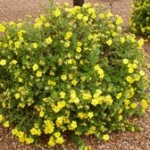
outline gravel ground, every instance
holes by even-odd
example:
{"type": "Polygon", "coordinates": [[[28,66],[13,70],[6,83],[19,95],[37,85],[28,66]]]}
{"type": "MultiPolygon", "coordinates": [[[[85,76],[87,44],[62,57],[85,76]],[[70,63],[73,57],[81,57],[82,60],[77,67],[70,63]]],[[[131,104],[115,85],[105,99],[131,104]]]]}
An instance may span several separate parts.
{"type": "MultiPolygon", "coordinates": [[[[122,133],[114,133],[112,134],[109,142],[102,142],[91,136],[83,139],[87,144],[91,146],[91,150],[149,150],[150,148],[150,110],[149,110],[144,117],[143,117],[138,120],[138,124],[144,128],[143,132],[137,133],[126,132],[122,133]]],[[[48,4],[48,0],[0,0],[0,22],[3,21],[7,21],[12,20],[17,21],[19,17],[20,18],[24,18],[27,14],[33,15],[35,17],[36,16],[42,11],[41,6],[47,6],[48,4]]],[[[10,134],[10,129],[2,128],[4,127],[0,126],[0,150],[48,150],[47,148],[41,147],[36,147],[32,145],[26,145],[18,142],[16,138],[10,134]]],[[[89,2],[89,1],[93,3],[98,2],[102,2],[105,6],[106,8],[110,8],[114,14],[118,14],[123,17],[124,22],[124,26],[128,27],[128,20],[130,16],[131,10],[131,0],[85,0],[85,2],[89,2]],[[110,3],[111,1],[112,6],[111,8],[110,3]]],[[[52,150],[77,150],[76,146],[72,141],[68,139],[65,145],[56,147],[52,150]]],[[[149,54],[150,54],[150,42],[144,45],[144,49],[148,55],[149,54]]],[[[62,3],[65,1],[70,2],[70,4],[72,4],[72,0],[55,0],[62,3]]],[[[149,70],[148,73],[149,75],[149,70]]]]}

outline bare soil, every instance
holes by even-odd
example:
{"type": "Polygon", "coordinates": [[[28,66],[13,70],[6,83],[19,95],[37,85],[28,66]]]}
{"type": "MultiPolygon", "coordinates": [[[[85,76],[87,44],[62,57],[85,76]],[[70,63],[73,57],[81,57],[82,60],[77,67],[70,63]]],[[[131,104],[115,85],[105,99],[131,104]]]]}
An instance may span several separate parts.
{"type": "MultiPolygon", "coordinates": [[[[114,133],[112,134],[109,142],[104,142],[100,141],[94,137],[92,136],[84,138],[83,139],[87,145],[91,146],[91,150],[149,150],[150,148],[150,109],[145,115],[145,116],[139,119],[138,118],[138,123],[142,128],[143,126],[143,130],[142,132],[138,132],[130,133],[132,132],[114,133]]],[[[42,7],[46,7],[49,3],[48,4],[48,0],[0,0],[0,22],[4,21],[8,21],[13,20],[17,22],[18,18],[24,19],[26,14],[27,15],[31,15],[35,17],[40,13],[42,12],[42,7]]],[[[22,143],[19,143],[17,139],[13,136],[11,135],[9,127],[8,129],[1,126],[0,127],[0,150],[51,150],[43,146],[37,147],[33,145],[26,145],[22,143]]],[[[124,22],[123,26],[127,27],[129,23],[129,18],[131,14],[131,0],[85,0],[85,2],[98,3],[103,3],[106,9],[111,9],[112,13],[120,15],[123,18],[124,22]]],[[[60,146],[56,146],[53,150],[77,150],[77,148],[75,144],[69,139],[68,139],[65,144],[65,145],[60,146]]],[[[144,49],[148,58],[149,58],[150,50],[150,42],[144,45],[144,49]]],[[[55,2],[59,2],[62,3],[65,1],[69,2],[72,6],[72,0],[55,0],[55,2]]],[[[150,75],[149,69],[147,72],[150,75]]],[[[148,65],[148,66],[150,70],[149,63],[148,65]]]]}

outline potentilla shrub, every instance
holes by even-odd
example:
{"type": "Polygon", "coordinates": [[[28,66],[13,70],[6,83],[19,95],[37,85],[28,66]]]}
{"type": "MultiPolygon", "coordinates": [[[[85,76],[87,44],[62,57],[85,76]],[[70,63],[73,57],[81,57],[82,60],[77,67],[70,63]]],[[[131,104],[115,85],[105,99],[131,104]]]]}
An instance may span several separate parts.
{"type": "Polygon", "coordinates": [[[47,139],[47,143],[51,148],[57,144],[63,144],[66,140],[64,136],[66,132],[77,136],[94,134],[99,138],[105,140],[109,140],[109,133],[116,131],[135,130],[134,125],[129,121],[133,115],[136,116],[143,114],[149,105],[145,90],[146,80],[145,72],[141,69],[144,61],[142,46],[143,40],[136,41],[134,35],[130,34],[123,34],[121,30],[122,19],[118,16],[114,16],[108,11],[104,11],[102,7],[97,5],[93,7],[89,4],[84,4],[83,7],[76,7],[70,8],[66,2],[63,6],[52,6],[48,14],[42,14],[33,22],[29,20],[24,22],[21,21],[17,23],[12,22],[0,24],[1,39],[0,44],[0,123],[5,127],[12,126],[12,134],[17,136],[20,142],[25,142],[28,144],[41,141],[41,138],[47,139]]]}
{"type": "Polygon", "coordinates": [[[136,34],[142,35],[148,38],[149,40],[150,38],[150,1],[148,0],[133,0],[132,12],[131,21],[131,30],[136,34]]]}

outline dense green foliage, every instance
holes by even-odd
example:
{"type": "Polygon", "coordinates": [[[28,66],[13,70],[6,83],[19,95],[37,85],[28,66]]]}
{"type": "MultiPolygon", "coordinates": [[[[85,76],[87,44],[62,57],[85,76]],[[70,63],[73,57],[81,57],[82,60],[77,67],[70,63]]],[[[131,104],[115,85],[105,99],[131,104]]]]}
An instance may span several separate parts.
{"type": "Polygon", "coordinates": [[[20,22],[16,23],[12,22],[0,24],[0,31],[1,35],[0,44],[0,122],[6,127],[13,126],[12,133],[18,137],[20,141],[29,144],[35,142],[40,142],[40,138],[46,135],[49,147],[64,143],[65,139],[64,134],[66,131],[76,135],[87,135],[94,134],[99,138],[105,140],[109,140],[109,133],[116,131],[135,130],[133,125],[129,121],[133,115],[142,115],[149,106],[145,90],[145,74],[142,69],[143,61],[142,40],[136,41],[134,35],[130,34],[123,34],[121,27],[122,19],[118,16],[114,16],[108,11],[104,11],[100,5],[93,8],[90,4],[84,4],[83,7],[78,7],[70,8],[65,2],[64,6],[52,6],[49,13],[45,15],[41,14],[33,24],[30,19],[25,22],[20,22]]]}
{"type": "Polygon", "coordinates": [[[131,21],[131,27],[132,31],[136,34],[142,35],[148,38],[149,40],[150,38],[150,1],[148,0],[133,0],[132,14],[131,21]]]}

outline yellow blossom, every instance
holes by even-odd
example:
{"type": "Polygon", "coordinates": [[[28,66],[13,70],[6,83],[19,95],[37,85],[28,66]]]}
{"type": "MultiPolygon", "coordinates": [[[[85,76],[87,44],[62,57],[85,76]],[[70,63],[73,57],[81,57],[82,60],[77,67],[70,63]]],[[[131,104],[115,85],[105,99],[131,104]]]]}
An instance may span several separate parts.
{"type": "Polygon", "coordinates": [[[109,140],[109,136],[110,135],[107,134],[103,135],[103,139],[104,141],[108,141],[109,140]]]}
{"type": "Polygon", "coordinates": [[[56,145],[54,137],[50,137],[48,144],[49,146],[54,147],[56,145]]]}
{"type": "Polygon", "coordinates": [[[53,15],[56,17],[59,17],[61,14],[61,12],[59,8],[58,8],[53,11],[53,15]]]}
{"type": "Polygon", "coordinates": [[[149,107],[148,102],[147,100],[143,99],[142,98],[141,104],[143,109],[147,109],[149,107]]]}
{"type": "Polygon", "coordinates": [[[131,84],[135,81],[134,80],[131,76],[127,76],[126,79],[127,82],[131,84]]]}
{"type": "Polygon", "coordinates": [[[81,47],[77,47],[76,50],[79,54],[82,50],[81,47]]]}
{"type": "Polygon", "coordinates": [[[56,82],[52,80],[48,80],[48,85],[52,86],[56,86],[56,82]]]}
{"type": "Polygon", "coordinates": [[[121,92],[117,94],[116,98],[119,99],[122,97],[122,92],[121,92]]]}
{"type": "Polygon", "coordinates": [[[69,124],[69,129],[71,130],[75,130],[73,129],[77,128],[77,122],[76,121],[72,121],[70,125],[69,124]]]}
{"type": "Polygon", "coordinates": [[[128,64],[129,62],[129,60],[125,58],[124,60],[123,58],[123,64],[128,64]]]}
{"type": "Polygon", "coordinates": [[[30,144],[34,142],[34,139],[31,137],[27,137],[29,138],[25,138],[25,140],[26,144],[30,144]]]}
{"type": "Polygon", "coordinates": [[[112,45],[112,40],[110,39],[106,41],[106,44],[110,45],[108,46],[112,45]]]}
{"type": "Polygon", "coordinates": [[[142,70],[139,71],[140,76],[144,76],[145,74],[146,73],[142,70]]]}
{"type": "Polygon", "coordinates": [[[20,98],[20,94],[18,93],[16,93],[15,96],[16,99],[19,99],[20,98]]]}
{"type": "Polygon", "coordinates": [[[105,17],[104,13],[100,13],[99,16],[99,18],[103,19],[105,17]]]}
{"type": "Polygon", "coordinates": [[[66,32],[64,39],[65,37],[65,40],[69,40],[73,34],[71,31],[67,31],[69,32],[66,32]]]}
{"type": "Polygon", "coordinates": [[[4,128],[5,127],[9,127],[9,121],[7,121],[3,123],[4,128]]]}
{"type": "Polygon", "coordinates": [[[32,47],[35,49],[37,49],[38,45],[37,43],[32,43],[32,47]]]}
{"type": "Polygon", "coordinates": [[[117,16],[116,24],[119,25],[121,25],[123,21],[121,17],[117,16]]]}
{"type": "Polygon", "coordinates": [[[5,32],[6,28],[3,24],[0,24],[0,33],[3,32],[5,32]]]}
{"type": "Polygon", "coordinates": [[[133,108],[133,109],[137,107],[137,102],[136,104],[135,102],[131,104],[131,108],[133,108]]]}
{"type": "Polygon", "coordinates": [[[74,79],[74,80],[71,81],[71,84],[75,86],[77,85],[78,81],[74,79]]]}
{"type": "Polygon", "coordinates": [[[35,71],[39,68],[38,64],[34,64],[32,67],[33,71],[35,71]]]}
{"type": "Polygon", "coordinates": [[[11,62],[11,64],[16,65],[17,64],[17,60],[13,59],[11,62]]]}
{"type": "Polygon", "coordinates": [[[53,40],[52,39],[50,36],[46,38],[45,41],[46,44],[51,44],[53,40]]]}
{"type": "Polygon", "coordinates": [[[30,131],[31,134],[34,135],[40,136],[41,134],[41,130],[38,128],[32,128],[30,131]]]}
{"type": "Polygon", "coordinates": [[[36,74],[37,77],[42,77],[42,71],[37,71],[36,74]]]}
{"type": "Polygon", "coordinates": [[[58,137],[56,140],[57,143],[59,144],[63,144],[65,141],[63,137],[61,136],[62,137],[58,137]]]}
{"type": "Polygon", "coordinates": [[[112,105],[113,101],[112,97],[110,95],[106,95],[108,96],[104,97],[104,102],[109,105],[112,105]]]}
{"type": "Polygon", "coordinates": [[[120,38],[121,43],[124,43],[125,42],[125,38],[123,37],[120,38]]]}
{"type": "Polygon", "coordinates": [[[61,75],[61,80],[66,81],[67,80],[67,76],[65,75],[61,75]]]}
{"type": "Polygon", "coordinates": [[[1,67],[2,66],[6,65],[6,60],[5,59],[1,59],[0,62],[1,67]]]}
{"type": "Polygon", "coordinates": [[[87,116],[91,119],[94,115],[93,112],[88,112],[87,116]]]}
{"type": "Polygon", "coordinates": [[[0,124],[3,120],[3,118],[4,118],[2,114],[0,114],[0,124]]]}
{"type": "Polygon", "coordinates": [[[64,99],[66,95],[66,93],[62,91],[59,93],[60,97],[60,98],[64,99]]]}
{"type": "Polygon", "coordinates": [[[77,16],[77,19],[81,20],[83,18],[83,14],[79,13],[77,16]]]}

